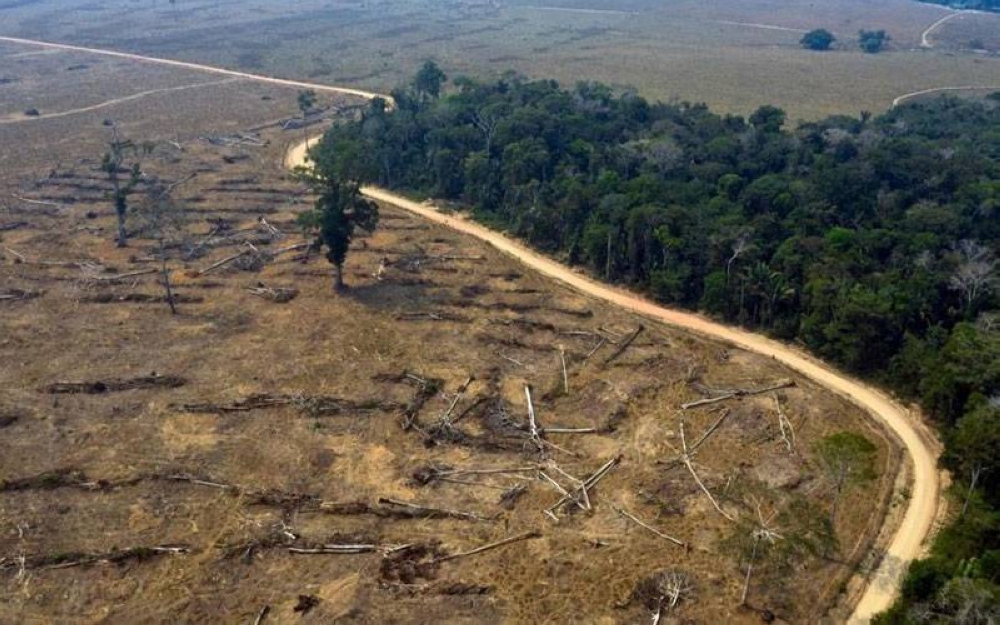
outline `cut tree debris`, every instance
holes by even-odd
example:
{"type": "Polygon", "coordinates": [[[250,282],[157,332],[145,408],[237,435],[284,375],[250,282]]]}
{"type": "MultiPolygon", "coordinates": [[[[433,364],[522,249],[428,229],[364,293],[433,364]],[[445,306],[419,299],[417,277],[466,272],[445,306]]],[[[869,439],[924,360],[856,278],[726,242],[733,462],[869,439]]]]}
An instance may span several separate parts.
{"type": "Polygon", "coordinates": [[[719,393],[717,396],[698,400],[682,404],[680,408],[687,409],[712,404],[730,399],[758,395],[781,389],[797,386],[793,380],[787,380],[780,380],[770,385],[755,389],[709,389],[710,392],[719,393]]]}

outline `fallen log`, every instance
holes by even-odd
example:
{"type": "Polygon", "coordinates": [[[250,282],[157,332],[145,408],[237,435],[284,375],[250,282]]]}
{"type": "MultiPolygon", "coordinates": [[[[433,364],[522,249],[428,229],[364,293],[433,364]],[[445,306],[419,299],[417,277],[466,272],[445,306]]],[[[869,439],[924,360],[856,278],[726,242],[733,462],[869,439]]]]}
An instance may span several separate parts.
{"type": "Polygon", "coordinates": [[[796,386],[795,380],[786,379],[777,381],[773,384],[761,388],[753,389],[727,389],[718,391],[722,394],[715,397],[706,398],[686,403],[681,405],[682,410],[716,403],[730,399],[758,395],[773,391],[796,386]]]}
{"type": "Polygon", "coordinates": [[[98,394],[128,390],[156,388],[176,388],[186,384],[187,380],[179,376],[154,374],[149,376],[143,376],[127,379],[114,379],[90,382],[57,382],[44,387],[44,392],[55,394],[98,394]]]}
{"type": "Polygon", "coordinates": [[[644,326],[640,324],[634,332],[624,341],[623,341],[613,353],[605,359],[604,364],[608,364],[617,359],[634,341],[644,329],[644,326]]]}
{"type": "Polygon", "coordinates": [[[498,541],[464,552],[442,556],[434,559],[433,562],[439,563],[478,554],[517,542],[542,537],[541,532],[535,531],[530,531],[509,538],[498,541]]]}

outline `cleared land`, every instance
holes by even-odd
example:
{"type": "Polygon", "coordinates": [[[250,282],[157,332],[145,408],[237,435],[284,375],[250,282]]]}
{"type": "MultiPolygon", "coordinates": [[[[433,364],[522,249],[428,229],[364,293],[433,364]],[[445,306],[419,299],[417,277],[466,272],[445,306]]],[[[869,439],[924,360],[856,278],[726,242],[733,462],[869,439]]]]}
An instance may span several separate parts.
{"type": "MultiPolygon", "coordinates": [[[[939,86],[1000,83],[1000,61],[992,56],[921,50],[921,34],[944,15],[942,8],[908,0],[839,0],[827,3],[725,0],[717,2],[635,0],[631,2],[504,3],[498,10],[470,4],[392,0],[378,3],[348,3],[305,0],[283,4],[195,0],[134,6],[123,12],[120,5],[88,0],[67,0],[58,4],[41,0],[0,10],[5,24],[2,34],[112,48],[386,92],[408,78],[424,58],[436,58],[452,76],[464,73],[484,77],[514,69],[529,76],[554,77],[566,83],[597,79],[620,87],[633,86],[652,99],[704,101],[717,110],[745,114],[766,103],[785,106],[793,120],[886,109],[897,95],[939,86]],[[839,37],[838,49],[824,54],[806,52],[797,44],[803,30],[825,26],[839,37]],[[886,29],[894,39],[890,53],[862,55],[854,40],[860,28],[886,29]]],[[[933,33],[936,42],[950,39],[948,30],[980,16],[951,20],[933,33]]]]}
{"type": "MultiPolygon", "coordinates": [[[[300,241],[291,219],[309,198],[278,166],[286,146],[300,135],[269,128],[250,138],[228,136],[292,111],[294,93],[237,83],[175,93],[158,109],[158,95],[114,107],[129,137],[160,142],[145,167],[164,181],[198,176],[177,190],[190,221],[172,266],[182,314],[170,316],[155,275],[147,271],[154,244],[140,235],[126,251],[112,247],[113,222],[97,160],[107,133],[100,112],[0,126],[0,141],[27,141],[37,149],[4,170],[2,285],[22,295],[0,301],[0,384],[5,388],[0,435],[0,549],[4,612],[22,620],[81,618],[250,620],[268,603],[275,618],[291,620],[301,593],[320,599],[306,619],[484,621],[604,617],[629,623],[649,617],[639,582],[666,568],[688,572],[696,589],[677,614],[688,619],[756,622],[760,615],[736,610],[742,576],[723,539],[732,529],[683,467],[659,464],[676,456],[682,419],[690,437],[721,423],[699,452],[698,473],[725,509],[739,510],[756,496],[765,509],[795,500],[821,507],[830,494],[810,450],[819,437],[846,428],[875,441],[882,478],[849,492],[836,525],[847,563],[821,559],[798,571],[794,594],[761,581],[752,588],[754,603],[791,622],[804,621],[836,593],[838,578],[882,521],[872,502],[890,497],[896,449],[858,409],[767,359],[660,327],[551,283],[479,242],[386,207],[378,235],[357,244],[349,264],[350,294],[336,298],[324,260],[241,263],[199,276],[190,273],[241,250],[247,239],[264,251],[300,241]],[[524,384],[532,384],[538,421],[545,428],[598,428],[597,434],[549,434],[551,442],[577,455],[549,450],[562,469],[581,478],[621,454],[622,460],[592,491],[593,513],[569,514],[557,525],[541,514],[560,494],[540,480],[471,474],[443,481],[442,469],[533,465],[539,459],[528,434],[524,384]],[[678,406],[719,388],[763,386],[786,378],[796,385],[779,391],[684,411],[678,406]],[[304,555],[288,550],[326,544],[418,545],[394,554],[304,555]],[[433,560],[537,529],[543,536],[468,558],[433,560]],[[613,503],[691,546],[686,552],[614,512],[613,503]],[[201,98],[222,100],[225,89],[239,89],[244,108],[200,111],[201,98]],[[410,502],[493,519],[484,521],[453,514],[415,514],[379,498],[410,502]],[[298,289],[298,296],[283,305],[248,292],[260,286],[298,289]],[[775,399],[796,428],[795,453],[782,442],[775,399]],[[509,510],[497,504],[501,494],[520,484],[527,488],[509,510]],[[408,411],[419,405],[413,429],[402,429],[408,411]],[[456,415],[452,428],[434,430],[446,414],[456,415]],[[373,276],[382,258],[390,262],[382,281],[373,276]],[[442,385],[424,396],[424,383],[438,379],[442,385]],[[559,344],[564,350],[569,388],[562,374],[559,344]],[[87,565],[88,557],[122,562],[87,565]],[[257,222],[263,215],[280,236],[257,222]],[[626,345],[641,322],[647,328],[626,345]]],[[[82,98],[61,103],[69,110],[94,103],[82,98]]]]}

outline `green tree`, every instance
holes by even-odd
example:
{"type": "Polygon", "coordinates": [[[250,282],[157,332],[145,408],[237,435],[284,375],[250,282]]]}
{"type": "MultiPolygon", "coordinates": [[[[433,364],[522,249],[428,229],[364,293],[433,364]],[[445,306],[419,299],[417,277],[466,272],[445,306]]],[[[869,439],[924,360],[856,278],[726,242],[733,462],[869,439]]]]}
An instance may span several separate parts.
{"type": "Polygon", "coordinates": [[[304,118],[314,107],[317,101],[317,93],[312,89],[299,91],[297,101],[298,106],[304,118]]]}
{"type": "Polygon", "coordinates": [[[440,96],[442,86],[447,79],[446,75],[433,60],[426,60],[414,78],[413,85],[414,89],[417,93],[426,97],[437,98],[440,96]]]}
{"type": "Polygon", "coordinates": [[[811,50],[820,51],[829,50],[831,46],[836,40],[833,34],[823,28],[813,30],[805,34],[800,41],[801,46],[811,50]]]}
{"type": "Polygon", "coordinates": [[[377,204],[362,197],[357,182],[341,180],[329,165],[330,161],[319,156],[314,169],[300,168],[298,172],[300,178],[308,184],[318,196],[314,210],[299,214],[298,221],[300,227],[316,234],[315,249],[327,248],[326,258],[335,268],[334,289],[339,292],[344,289],[343,270],[350,244],[357,230],[372,232],[377,225],[379,217],[377,204]]]}
{"type": "Polygon", "coordinates": [[[865,30],[860,30],[858,39],[860,48],[865,52],[874,54],[882,51],[885,47],[890,38],[884,30],[871,31],[865,30]]]}
{"type": "Polygon", "coordinates": [[[830,518],[831,526],[835,523],[838,504],[843,493],[850,485],[862,483],[875,478],[874,459],[877,448],[864,436],[852,432],[842,431],[825,437],[816,443],[815,452],[822,468],[833,485],[835,494],[832,504],[830,518]]]}

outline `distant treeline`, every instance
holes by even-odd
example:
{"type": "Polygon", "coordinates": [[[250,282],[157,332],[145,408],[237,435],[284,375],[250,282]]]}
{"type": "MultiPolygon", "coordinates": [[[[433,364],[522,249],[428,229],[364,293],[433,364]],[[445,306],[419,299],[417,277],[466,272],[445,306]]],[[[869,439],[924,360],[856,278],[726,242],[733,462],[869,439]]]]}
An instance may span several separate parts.
{"type": "Polygon", "coordinates": [[[604,85],[588,83],[566,90],[553,81],[529,81],[512,75],[488,84],[461,78],[447,95],[439,96],[443,74],[427,65],[410,88],[395,91],[393,111],[377,99],[360,120],[332,128],[317,153],[345,177],[462,203],[481,221],[507,230],[571,264],[582,265],[610,282],[623,283],[666,303],[693,309],[803,344],[822,357],[893,388],[903,397],[921,402],[938,423],[947,446],[945,462],[965,489],[973,482],[966,513],[942,533],[930,558],[914,568],[900,604],[884,622],[904,622],[915,605],[948,611],[969,583],[1000,612],[1000,333],[1000,300],[995,255],[1000,245],[1000,93],[984,101],[943,98],[902,106],[877,117],[834,117],[788,130],[782,110],[766,105],[748,117],[717,115],[701,104],[653,104],[632,93],[615,94],[604,85]]]}
{"type": "Polygon", "coordinates": [[[954,9],[965,10],[974,10],[993,11],[1000,12],[1000,0],[918,0],[922,2],[947,6],[954,9]]]}

